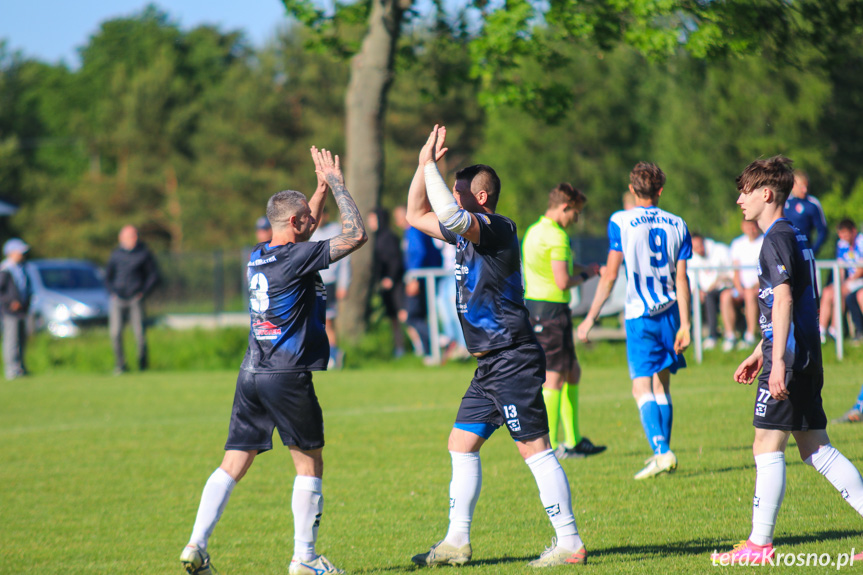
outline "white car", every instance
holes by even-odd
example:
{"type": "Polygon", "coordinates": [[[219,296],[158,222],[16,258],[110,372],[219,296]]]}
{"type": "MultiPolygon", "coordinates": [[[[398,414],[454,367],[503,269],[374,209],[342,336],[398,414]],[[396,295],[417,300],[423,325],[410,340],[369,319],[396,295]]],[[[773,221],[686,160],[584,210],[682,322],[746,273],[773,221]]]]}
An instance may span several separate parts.
{"type": "Polygon", "coordinates": [[[31,280],[33,291],[30,312],[35,330],[46,329],[55,337],[73,337],[79,335],[81,327],[107,324],[109,309],[109,295],[106,288],[102,271],[98,266],[85,260],[59,259],[43,259],[26,262],[25,268],[31,280]]]}

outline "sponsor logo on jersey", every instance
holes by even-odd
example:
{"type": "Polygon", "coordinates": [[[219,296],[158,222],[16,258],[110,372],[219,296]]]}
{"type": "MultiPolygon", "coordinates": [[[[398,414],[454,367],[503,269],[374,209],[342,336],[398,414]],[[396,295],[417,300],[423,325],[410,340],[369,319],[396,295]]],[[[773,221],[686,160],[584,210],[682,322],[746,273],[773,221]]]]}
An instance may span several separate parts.
{"type": "Polygon", "coordinates": [[[785,266],[781,264],[777,264],[777,269],[778,273],[787,275],[787,270],[785,266]]]}
{"type": "Polygon", "coordinates": [[[481,219],[487,224],[491,224],[490,219],[487,215],[483,214],[478,214],[481,219]]]}
{"type": "Polygon", "coordinates": [[[767,288],[761,289],[760,288],[758,297],[763,300],[774,294],[772,286],[767,288]]]}
{"type": "Polygon", "coordinates": [[[630,220],[630,227],[636,227],[642,224],[655,224],[657,223],[671,225],[675,227],[679,227],[679,222],[676,220],[669,217],[656,214],[646,214],[630,220]]]}
{"type": "Polygon", "coordinates": [[[456,263],[454,268],[454,272],[456,280],[459,281],[468,276],[469,272],[469,268],[466,264],[461,264],[456,263]]]}
{"type": "Polygon", "coordinates": [[[253,330],[256,340],[269,340],[276,339],[282,332],[281,328],[266,320],[260,320],[253,323],[253,330]]]}
{"type": "Polygon", "coordinates": [[[797,203],[795,207],[795,211],[799,214],[802,214],[804,210],[804,207],[802,203],[797,203]]]}
{"type": "Polygon", "coordinates": [[[273,255],[265,259],[259,258],[253,261],[251,261],[246,265],[249,267],[253,267],[275,262],[277,259],[275,255],[273,255]]]}

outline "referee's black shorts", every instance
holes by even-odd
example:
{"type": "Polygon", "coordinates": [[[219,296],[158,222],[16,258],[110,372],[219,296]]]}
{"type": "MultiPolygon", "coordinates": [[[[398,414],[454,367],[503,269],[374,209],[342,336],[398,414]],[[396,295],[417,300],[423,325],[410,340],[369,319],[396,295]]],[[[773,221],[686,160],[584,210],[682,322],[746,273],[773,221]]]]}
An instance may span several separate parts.
{"type": "Polygon", "coordinates": [[[278,428],[279,436],[285,446],[296,446],[304,452],[324,447],[324,435],[322,411],[314,390],[311,372],[289,373],[254,373],[240,369],[237,383],[227,441],[225,446],[226,450],[256,451],[261,452],[272,449],[272,437],[274,428],[278,428]]]}
{"type": "Polygon", "coordinates": [[[562,303],[526,300],[526,304],[530,314],[530,320],[539,343],[546,355],[547,370],[567,374],[576,366],[578,361],[575,348],[571,312],[568,304],[562,303]]]}

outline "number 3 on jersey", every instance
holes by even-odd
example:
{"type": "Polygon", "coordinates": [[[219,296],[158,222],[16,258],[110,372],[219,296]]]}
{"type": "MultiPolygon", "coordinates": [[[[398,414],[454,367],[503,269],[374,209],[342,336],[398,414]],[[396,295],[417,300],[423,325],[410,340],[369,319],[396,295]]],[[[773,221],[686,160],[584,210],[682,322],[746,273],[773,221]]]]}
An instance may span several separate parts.
{"type": "Polygon", "coordinates": [[[264,313],[269,307],[269,298],[267,292],[269,286],[265,275],[261,273],[256,273],[250,279],[249,287],[250,299],[250,306],[253,311],[257,313],[264,313]]]}

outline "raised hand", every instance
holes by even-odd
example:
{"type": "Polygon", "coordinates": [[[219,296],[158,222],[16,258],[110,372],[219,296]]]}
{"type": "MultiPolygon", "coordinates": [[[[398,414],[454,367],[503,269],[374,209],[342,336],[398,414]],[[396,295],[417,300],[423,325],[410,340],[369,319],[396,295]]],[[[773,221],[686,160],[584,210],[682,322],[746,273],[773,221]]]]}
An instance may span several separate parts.
{"type": "Polygon", "coordinates": [[[339,157],[338,155],[333,156],[331,152],[325,149],[318,150],[315,146],[312,146],[311,153],[319,183],[320,184],[322,180],[334,190],[339,186],[344,187],[344,177],[340,168],[339,157]]]}
{"type": "Polygon", "coordinates": [[[436,124],[431,132],[427,141],[421,150],[419,156],[419,162],[420,166],[439,161],[445,155],[448,150],[445,146],[446,129],[445,126],[440,126],[436,124]]]}

